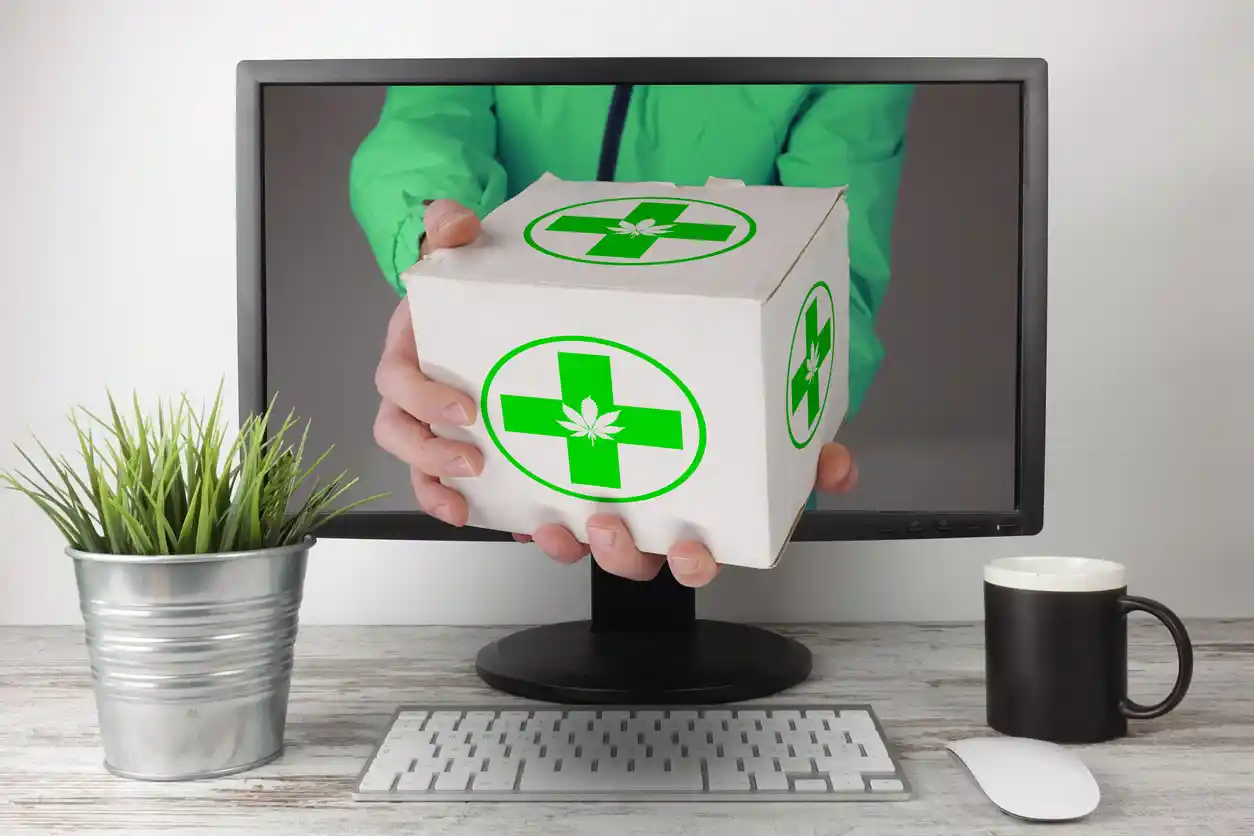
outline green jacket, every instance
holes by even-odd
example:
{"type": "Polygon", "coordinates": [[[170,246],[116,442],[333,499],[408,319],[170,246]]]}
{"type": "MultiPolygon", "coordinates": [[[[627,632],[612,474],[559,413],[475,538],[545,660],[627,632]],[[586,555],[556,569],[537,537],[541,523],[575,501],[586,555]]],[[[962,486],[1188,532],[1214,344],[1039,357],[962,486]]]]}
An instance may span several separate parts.
{"type": "Polygon", "coordinates": [[[710,176],[743,180],[746,184],[809,187],[849,186],[850,318],[849,417],[856,413],[884,354],[873,325],[890,277],[890,240],[912,85],[793,85],[633,86],[628,108],[620,124],[608,118],[614,86],[409,86],[389,88],[379,121],[358,148],[350,167],[349,202],[386,279],[402,295],[399,275],[417,260],[425,200],[451,197],[483,217],[547,171],[568,180],[596,180],[607,130],[622,131],[612,178],[618,181],[660,181],[701,186],[710,176]]]}

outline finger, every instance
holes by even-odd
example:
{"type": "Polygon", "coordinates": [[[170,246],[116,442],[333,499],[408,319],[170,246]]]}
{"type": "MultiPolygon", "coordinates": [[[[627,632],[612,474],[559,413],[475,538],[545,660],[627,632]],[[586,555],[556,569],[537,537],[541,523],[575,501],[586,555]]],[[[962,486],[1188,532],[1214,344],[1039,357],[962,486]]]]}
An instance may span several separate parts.
{"type": "Polygon", "coordinates": [[[374,426],[374,438],[379,447],[404,462],[431,476],[466,477],[479,475],[483,467],[483,456],[474,446],[435,436],[428,426],[418,421],[391,402],[386,400],[381,403],[374,426]]]}
{"type": "Polygon", "coordinates": [[[552,559],[563,564],[572,564],[578,562],[590,552],[587,545],[582,543],[565,527],[555,524],[546,524],[537,529],[532,538],[535,543],[552,559]]]}
{"type": "Polygon", "coordinates": [[[676,544],[671,548],[667,559],[670,570],[676,581],[685,586],[694,587],[704,586],[712,581],[720,571],[720,566],[705,546],[694,541],[685,541],[676,544]]]}
{"type": "Polygon", "coordinates": [[[632,537],[621,520],[611,515],[599,514],[590,518],[587,525],[591,551],[596,561],[605,571],[628,579],[645,581],[655,578],[667,558],[661,555],[641,553],[637,548],[632,537]]]}
{"type": "Polygon", "coordinates": [[[465,525],[468,519],[468,507],[464,498],[457,492],[442,484],[433,477],[411,467],[411,482],[419,507],[428,514],[449,524],[459,527],[465,525]]]}
{"type": "Polygon", "coordinates": [[[822,448],[817,469],[816,486],[820,492],[835,493],[845,493],[853,489],[857,482],[858,473],[856,464],[847,448],[840,444],[828,443],[822,448]]]}
{"type": "Polygon", "coordinates": [[[376,388],[384,399],[392,402],[418,420],[430,424],[464,425],[474,423],[475,407],[473,398],[457,390],[431,380],[419,368],[412,323],[412,312],[407,300],[402,300],[395,309],[389,321],[385,347],[375,374],[376,388]]]}
{"type": "Polygon", "coordinates": [[[412,311],[409,300],[406,298],[401,300],[390,317],[386,334],[384,349],[384,354],[391,354],[401,357],[416,366],[417,362],[417,355],[415,335],[413,330],[412,311]]]}
{"type": "Polygon", "coordinates": [[[464,246],[472,241],[477,237],[481,227],[479,219],[471,210],[452,200],[440,199],[432,202],[424,211],[423,224],[425,232],[422,247],[423,256],[441,248],[464,246]]]}
{"type": "Polygon", "coordinates": [[[524,544],[532,542],[533,538],[529,535],[515,533],[511,535],[516,542],[524,544]]]}
{"type": "Polygon", "coordinates": [[[421,372],[416,363],[399,354],[385,351],[376,370],[375,381],[377,390],[384,400],[394,404],[414,418],[427,424],[466,425],[473,423],[475,412],[475,403],[471,397],[451,387],[431,380],[421,372]]]}

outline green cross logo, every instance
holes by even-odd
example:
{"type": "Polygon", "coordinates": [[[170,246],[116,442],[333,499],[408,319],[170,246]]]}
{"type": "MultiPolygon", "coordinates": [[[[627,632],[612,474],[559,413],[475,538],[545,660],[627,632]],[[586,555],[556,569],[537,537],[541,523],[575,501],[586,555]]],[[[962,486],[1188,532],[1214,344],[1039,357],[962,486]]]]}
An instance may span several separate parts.
{"type": "Polygon", "coordinates": [[[529,223],[523,236],[530,246],[550,256],[589,264],[636,265],[673,264],[712,257],[740,247],[753,237],[757,226],[748,215],[734,208],[707,201],[679,198],[634,197],[605,199],[567,206],[542,215],[529,223]]]}
{"type": "Polygon", "coordinates": [[[834,360],[834,306],[830,288],[823,282],[818,282],[809,291],[803,302],[794,327],[788,362],[787,389],[787,414],[789,435],[794,447],[805,448],[817,432],[826,406],[834,360]]]}
{"type": "Polygon", "coordinates": [[[700,464],[706,443],[705,422],[698,403],[686,385],[660,362],[629,346],[598,338],[572,336],[540,339],[515,348],[497,362],[485,380],[480,405],[489,437],[508,462],[532,480],[565,495],[602,502],[634,502],[653,498],[669,492],[687,480],[700,464]],[[632,404],[614,390],[620,377],[638,394],[651,392],[658,405],[632,404]],[[558,395],[522,394],[522,387],[551,377],[555,365],[558,395]]]}

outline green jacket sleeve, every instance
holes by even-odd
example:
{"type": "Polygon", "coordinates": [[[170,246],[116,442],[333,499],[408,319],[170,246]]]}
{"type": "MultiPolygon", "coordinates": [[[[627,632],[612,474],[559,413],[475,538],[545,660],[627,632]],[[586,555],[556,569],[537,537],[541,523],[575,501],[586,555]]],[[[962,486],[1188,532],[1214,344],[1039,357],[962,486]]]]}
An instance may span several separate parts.
{"type": "Polygon", "coordinates": [[[399,275],[414,264],[418,257],[425,201],[442,198],[455,199],[482,217],[505,200],[507,177],[496,157],[496,130],[493,89],[488,86],[401,86],[388,88],[378,123],[362,141],[351,162],[349,176],[349,203],[385,278],[400,296],[405,294],[399,275]]]}
{"type": "Polygon", "coordinates": [[[874,329],[875,317],[887,289],[891,270],[891,234],[904,151],[906,124],[914,86],[864,84],[821,87],[794,124],[785,151],[776,162],[782,186],[821,187],[847,185],[850,274],[849,419],[856,414],[883,359],[883,347],[874,329]]]}

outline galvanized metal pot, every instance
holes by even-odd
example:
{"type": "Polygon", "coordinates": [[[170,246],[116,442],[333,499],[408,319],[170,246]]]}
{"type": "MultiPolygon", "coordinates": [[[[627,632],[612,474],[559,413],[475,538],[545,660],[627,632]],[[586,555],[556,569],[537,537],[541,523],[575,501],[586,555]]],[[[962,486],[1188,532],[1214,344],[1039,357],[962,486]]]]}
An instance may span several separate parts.
{"type": "Polygon", "coordinates": [[[297,545],[250,552],[162,557],[90,554],[71,550],[84,621],[106,769],[118,776],[143,780],[171,781],[222,776],[251,769],[277,758],[282,753],[299,612],[311,539],[297,545]]]}

